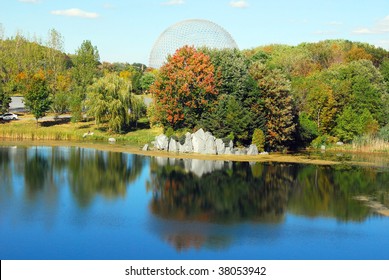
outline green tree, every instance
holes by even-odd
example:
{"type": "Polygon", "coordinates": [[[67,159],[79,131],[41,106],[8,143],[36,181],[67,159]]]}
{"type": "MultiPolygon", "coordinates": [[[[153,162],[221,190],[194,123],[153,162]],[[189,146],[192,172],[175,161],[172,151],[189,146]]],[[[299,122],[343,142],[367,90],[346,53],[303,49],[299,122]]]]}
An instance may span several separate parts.
{"type": "Polygon", "coordinates": [[[71,91],[72,89],[71,84],[72,86],[71,77],[71,73],[70,71],[66,71],[61,73],[56,77],[55,88],[51,87],[51,91],[55,91],[55,93],[52,92],[52,97],[51,95],[52,101],[51,110],[57,115],[65,113],[69,111],[72,93],[71,91]]]}
{"type": "MultiPolygon", "coordinates": [[[[243,53],[236,49],[214,50],[204,49],[203,51],[210,55],[213,64],[215,68],[215,76],[217,80],[217,86],[219,94],[231,95],[235,99],[228,99],[228,103],[236,102],[240,108],[239,113],[244,124],[240,129],[236,129],[232,132],[236,135],[241,135],[237,138],[240,143],[250,144],[252,134],[255,128],[265,129],[264,107],[262,95],[256,83],[250,75],[249,70],[252,60],[246,57],[243,53]]],[[[218,118],[213,122],[223,122],[223,119],[218,118]]],[[[217,124],[215,124],[213,129],[217,129],[217,124]]],[[[219,112],[219,116],[223,116],[222,112],[219,112]]],[[[219,109],[224,110],[222,105],[219,109]]]]}
{"type": "Polygon", "coordinates": [[[380,67],[380,71],[386,83],[387,89],[388,94],[389,92],[389,57],[384,59],[380,67]]]}
{"type": "Polygon", "coordinates": [[[211,132],[215,136],[220,138],[226,137],[232,133],[234,137],[234,141],[239,145],[245,144],[249,144],[250,138],[249,131],[250,119],[249,114],[242,105],[241,102],[234,97],[236,96],[223,94],[219,96],[216,107],[204,113],[199,123],[202,127],[211,132]]]}
{"type": "Polygon", "coordinates": [[[74,88],[72,92],[70,106],[72,113],[73,120],[78,121],[82,119],[82,103],[86,97],[86,93],[87,87],[93,83],[93,79],[98,76],[98,70],[97,66],[99,65],[99,53],[96,46],[93,46],[89,40],[85,40],[77,50],[75,55],[72,60],[74,65],[72,75],[73,73],[74,88]]]}
{"type": "Polygon", "coordinates": [[[24,98],[24,102],[26,106],[33,114],[36,119],[37,125],[38,127],[38,119],[44,117],[49,109],[50,109],[51,101],[49,98],[50,92],[46,82],[45,76],[43,71],[40,71],[34,75],[29,79],[29,83],[27,87],[27,92],[24,98]]]}
{"type": "Polygon", "coordinates": [[[308,115],[304,112],[302,112],[299,116],[298,121],[298,125],[297,129],[299,140],[300,140],[302,145],[306,145],[308,144],[317,137],[319,136],[319,133],[317,125],[314,121],[310,119],[308,115]]]}
{"type": "Polygon", "coordinates": [[[381,125],[385,125],[388,121],[388,112],[384,112],[387,104],[384,103],[388,101],[388,93],[385,86],[384,79],[378,69],[374,67],[374,66],[370,60],[360,60],[351,62],[349,66],[350,68],[349,78],[352,82],[352,87],[353,99],[352,101],[353,109],[360,114],[366,109],[372,114],[373,118],[377,120],[381,125]]]}
{"type": "Polygon", "coordinates": [[[342,141],[347,142],[351,142],[356,136],[360,136],[364,134],[371,134],[377,132],[378,128],[377,121],[373,117],[369,110],[365,109],[361,114],[353,110],[351,106],[347,106],[337,120],[337,126],[334,128],[335,136],[339,137],[342,141]]]}
{"type": "Polygon", "coordinates": [[[218,92],[216,88],[216,84],[214,74],[214,67],[211,62],[210,57],[192,47],[184,46],[176,51],[174,55],[170,56],[167,63],[161,67],[160,74],[155,82],[149,90],[154,95],[155,111],[158,112],[157,119],[166,127],[171,127],[175,129],[186,127],[193,128],[201,118],[202,114],[214,106],[218,92]]]}
{"type": "Polygon", "coordinates": [[[140,84],[143,91],[144,92],[148,92],[151,86],[155,81],[156,79],[156,75],[152,72],[146,72],[140,79],[140,84]]]}
{"type": "Polygon", "coordinates": [[[266,133],[266,141],[271,149],[281,149],[286,146],[293,138],[293,133],[295,132],[296,124],[294,123],[293,102],[292,96],[290,92],[290,82],[278,69],[270,70],[263,64],[259,62],[255,62],[250,69],[251,76],[256,80],[263,97],[265,111],[266,125],[267,130],[266,133]]]}
{"type": "Polygon", "coordinates": [[[118,77],[117,74],[111,73],[99,79],[88,88],[85,104],[87,108],[87,114],[94,117],[97,124],[104,122],[108,122],[109,129],[115,132],[121,132],[129,123],[130,119],[129,114],[129,110],[131,107],[131,102],[130,83],[122,78],[118,77]]]}
{"type": "Polygon", "coordinates": [[[0,83],[0,114],[2,114],[8,111],[9,105],[11,101],[11,99],[8,94],[3,90],[3,86],[1,82],[0,83]]]}
{"type": "Polygon", "coordinates": [[[68,56],[64,54],[64,38],[58,31],[54,29],[50,29],[48,33],[48,38],[46,44],[45,61],[45,66],[48,72],[47,81],[50,88],[51,93],[51,97],[52,103],[51,110],[57,115],[67,112],[69,109],[70,94],[71,84],[71,73],[69,69],[68,56]]]}
{"type": "Polygon", "coordinates": [[[259,152],[263,152],[264,150],[265,140],[265,136],[262,130],[260,129],[255,129],[252,138],[252,144],[255,144],[257,147],[259,152]]]}

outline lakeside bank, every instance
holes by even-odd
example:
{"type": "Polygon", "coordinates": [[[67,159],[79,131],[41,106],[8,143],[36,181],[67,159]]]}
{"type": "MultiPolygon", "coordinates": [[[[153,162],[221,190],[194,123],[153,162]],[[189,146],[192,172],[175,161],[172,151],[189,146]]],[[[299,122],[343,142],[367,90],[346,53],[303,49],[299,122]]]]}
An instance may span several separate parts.
{"type": "MultiPolygon", "coordinates": [[[[20,120],[9,122],[4,122],[0,124],[0,145],[15,146],[25,145],[26,146],[74,146],[108,151],[123,152],[155,157],[168,157],[180,159],[196,159],[211,160],[257,162],[275,162],[296,163],[326,165],[332,165],[346,162],[350,164],[368,166],[376,166],[371,161],[362,157],[360,160],[347,159],[341,154],[352,154],[357,155],[381,154],[377,152],[374,153],[352,149],[351,145],[347,145],[340,147],[329,148],[325,151],[311,150],[288,154],[289,153],[271,153],[267,155],[258,155],[254,156],[242,155],[211,155],[192,153],[177,153],[157,150],[143,151],[142,148],[146,143],[151,143],[156,137],[162,133],[162,128],[148,128],[146,121],[138,123],[138,129],[122,134],[113,134],[108,132],[104,126],[96,126],[94,122],[90,121],[85,121],[77,123],[72,123],[69,118],[54,119],[53,115],[40,122],[38,128],[32,116],[28,115],[24,115],[20,120]],[[327,153],[340,154],[340,156],[329,157],[322,153],[327,153]],[[108,143],[108,138],[115,138],[116,143],[108,143]],[[315,152],[317,156],[312,156],[315,152]]],[[[385,166],[389,164],[389,160],[384,161],[388,154],[386,151],[380,160],[385,166]]]]}
{"type": "Polygon", "coordinates": [[[173,158],[184,160],[185,159],[213,160],[216,161],[228,161],[262,163],[268,162],[283,163],[314,164],[312,165],[335,165],[346,164],[358,166],[377,167],[384,167],[389,166],[389,160],[384,155],[380,164],[370,162],[368,158],[363,158],[355,160],[351,158],[345,160],[343,155],[339,157],[332,153],[327,159],[323,156],[313,156],[309,153],[293,153],[289,154],[275,153],[271,153],[267,155],[258,155],[254,156],[240,155],[208,155],[193,153],[182,154],[156,150],[148,151],[143,151],[140,145],[134,145],[120,142],[110,143],[103,141],[93,141],[89,140],[77,141],[51,140],[13,140],[0,138],[0,146],[12,146],[16,147],[21,146],[37,146],[60,147],[75,147],[100,150],[103,151],[120,152],[140,155],[152,157],[173,158]]]}

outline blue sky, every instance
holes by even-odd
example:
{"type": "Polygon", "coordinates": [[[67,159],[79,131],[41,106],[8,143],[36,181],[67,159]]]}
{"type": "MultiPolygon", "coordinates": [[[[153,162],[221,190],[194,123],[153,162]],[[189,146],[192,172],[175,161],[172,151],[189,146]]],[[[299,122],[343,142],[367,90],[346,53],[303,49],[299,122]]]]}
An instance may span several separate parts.
{"type": "Polygon", "coordinates": [[[389,0],[298,0],[292,1],[280,0],[120,0],[3,0],[0,9],[0,21],[5,37],[14,36],[18,31],[29,38],[38,37],[45,42],[49,29],[54,28],[64,37],[65,52],[74,53],[84,40],[90,40],[99,50],[101,61],[118,62],[140,62],[148,64],[149,53],[159,34],[174,23],[187,19],[205,19],[215,22],[230,32],[240,48],[245,49],[272,43],[280,43],[296,45],[302,42],[316,42],[321,40],[338,38],[366,42],[389,49],[389,0]]]}

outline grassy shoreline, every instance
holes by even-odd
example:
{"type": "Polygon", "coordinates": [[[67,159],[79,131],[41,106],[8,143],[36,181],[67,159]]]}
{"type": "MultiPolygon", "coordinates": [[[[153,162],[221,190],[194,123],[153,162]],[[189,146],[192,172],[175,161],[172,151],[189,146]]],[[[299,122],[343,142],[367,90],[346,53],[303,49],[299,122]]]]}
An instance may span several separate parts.
{"type": "Polygon", "coordinates": [[[60,141],[82,141],[86,140],[91,141],[108,141],[109,138],[114,138],[119,142],[125,142],[134,145],[140,145],[151,142],[156,136],[163,131],[159,128],[143,128],[128,132],[124,134],[117,134],[108,132],[105,126],[98,126],[93,122],[87,121],[76,123],[72,123],[69,118],[66,118],[55,121],[56,120],[47,120],[39,122],[38,126],[32,116],[25,116],[22,119],[10,122],[5,122],[0,124],[0,139],[13,140],[38,140],[49,141],[53,140],[60,141]]]}
{"type": "MultiPolygon", "coordinates": [[[[144,144],[149,143],[158,135],[163,132],[161,128],[149,128],[141,123],[138,130],[131,131],[125,134],[113,134],[106,131],[104,127],[97,126],[92,122],[71,123],[69,119],[62,119],[58,121],[50,120],[42,121],[37,128],[36,121],[30,116],[24,116],[19,120],[0,124],[0,143],[8,146],[23,145],[72,146],[88,148],[92,148],[100,150],[124,152],[148,156],[165,157],[171,157],[181,159],[185,159],[189,158],[193,159],[254,162],[273,162],[298,163],[324,165],[329,165],[340,164],[342,161],[314,158],[300,154],[292,154],[272,153],[268,155],[249,156],[241,155],[206,155],[193,153],[189,154],[174,153],[163,151],[142,151],[141,148],[144,144]],[[112,137],[118,141],[114,144],[109,144],[108,139],[112,137]],[[88,133],[93,132],[93,135],[83,136],[88,133]]],[[[330,147],[326,150],[330,152],[363,153],[372,153],[371,151],[354,149],[351,145],[346,145],[341,147],[330,147]]],[[[354,162],[351,164],[364,165],[371,165],[367,162],[354,162]]]]}

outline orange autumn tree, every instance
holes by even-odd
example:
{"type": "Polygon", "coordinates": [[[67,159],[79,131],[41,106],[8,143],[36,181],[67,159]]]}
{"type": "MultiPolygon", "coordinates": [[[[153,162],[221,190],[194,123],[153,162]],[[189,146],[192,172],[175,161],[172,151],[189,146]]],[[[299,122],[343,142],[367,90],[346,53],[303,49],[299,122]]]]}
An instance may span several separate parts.
{"type": "Polygon", "coordinates": [[[161,67],[159,75],[157,79],[151,87],[150,90],[154,98],[154,114],[153,119],[161,123],[165,128],[170,127],[174,129],[184,128],[193,128],[201,118],[202,114],[212,108],[216,101],[218,93],[216,87],[216,83],[214,74],[215,70],[209,56],[201,52],[197,51],[194,47],[184,46],[176,51],[174,55],[168,57],[167,63],[161,67]]]}

